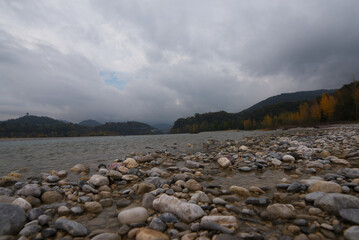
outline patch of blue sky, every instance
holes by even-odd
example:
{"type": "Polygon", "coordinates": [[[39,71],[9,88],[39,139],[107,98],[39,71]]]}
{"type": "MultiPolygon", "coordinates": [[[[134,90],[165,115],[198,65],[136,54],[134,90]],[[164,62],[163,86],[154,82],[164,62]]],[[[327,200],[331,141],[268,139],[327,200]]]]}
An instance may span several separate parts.
{"type": "Polygon", "coordinates": [[[104,81],[106,85],[114,87],[118,89],[119,90],[123,90],[128,83],[128,80],[120,78],[121,74],[117,72],[100,71],[100,73],[99,73],[101,77],[104,81]]]}

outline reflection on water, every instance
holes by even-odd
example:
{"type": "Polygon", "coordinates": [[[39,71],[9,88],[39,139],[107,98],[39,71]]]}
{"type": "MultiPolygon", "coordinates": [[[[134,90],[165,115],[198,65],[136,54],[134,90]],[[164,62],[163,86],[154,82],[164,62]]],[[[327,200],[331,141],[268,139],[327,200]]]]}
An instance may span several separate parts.
{"type": "Polygon", "coordinates": [[[211,132],[196,134],[157,135],[143,136],[125,136],[103,137],[58,138],[36,139],[20,139],[0,140],[0,176],[6,175],[11,171],[21,172],[23,176],[31,176],[43,172],[47,172],[53,169],[58,170],[62,169],[69,170],[74,164],[81,163],[90,165],[102,162],[108,163],[117,158],[121,159],[131,152],[151,152],[166,149],[172,153],[179,152],[196,152],[202,150],[202,144],[209,139],[214,139],[222,142],[229,139],[236,140],[240,140],[244,137],[249,136],[266,134],[271,132],[251,131],[244,131],[242,132],[211,132]],[[191,143],[193,147],[188,147],[186,143],[191,143]]]}

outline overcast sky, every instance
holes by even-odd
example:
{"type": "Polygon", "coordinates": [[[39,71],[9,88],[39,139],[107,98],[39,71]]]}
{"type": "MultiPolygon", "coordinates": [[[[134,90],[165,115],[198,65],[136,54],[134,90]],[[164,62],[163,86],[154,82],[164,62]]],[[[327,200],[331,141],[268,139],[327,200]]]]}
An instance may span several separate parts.
{"type": "Polygon", "coordinates": [[[359,0],[304,0],[300,1],[276,0],[236,0],[232,1],[184,0],[141,1],[109,0],[64,1],[46,0],[0,0],[0,120],[24,116],[27,112],[75,122],[87,119],[94,119],[102,122],[135,120],[150,123],[171,123],[178,118],[206,112],[224,110],[230,112],[238,112],[272,95],[293,91],[337,88],[351,81],[353,72],[359,77],[359,0]]]}

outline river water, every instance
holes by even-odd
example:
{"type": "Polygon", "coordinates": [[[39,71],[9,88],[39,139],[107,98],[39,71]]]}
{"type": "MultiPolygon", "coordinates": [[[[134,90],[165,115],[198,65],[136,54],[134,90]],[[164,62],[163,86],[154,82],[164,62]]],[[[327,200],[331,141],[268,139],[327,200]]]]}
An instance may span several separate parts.
{"type": "Polygon", "coordinates": [[[166,150],[173,153],[184,152],[182,153],[203,151],[202,144],[212,139],[222,142],[229,140],[240,140],[248,136],[262,135],[272,133],[272,131],[235,131],[231,132],[208,132],[196,134],[175,134],[136,136],[93,137],[65,138],[22,139],[4,139],[0,140],[0,177],[6,175],[11,171],[20,172],[24,177],[33,176],[42,172],[48,172],[51,170],[68,170],[73,166],[78,163],[92,166],[94,168],[100,163],[110,164],[114,159],[123,159],[128,154],[132,152],[153,152],[157,150],[166,150]],[[189,142],[192,146],[188,147],[189,142]]]}

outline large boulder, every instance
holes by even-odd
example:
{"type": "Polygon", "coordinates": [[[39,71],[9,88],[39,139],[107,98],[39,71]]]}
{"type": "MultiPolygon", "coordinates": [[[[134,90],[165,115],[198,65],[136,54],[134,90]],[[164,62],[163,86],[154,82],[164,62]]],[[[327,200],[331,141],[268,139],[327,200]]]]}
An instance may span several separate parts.
{"type": "Polygon", "coordinates": [[[132,208],[121,211],[118,215],[118,220],[120,224],[125,224],[142,223],[146,222],[147,218],[148,220],[149,215],[148,211],[145,208],[141,207],[134,207],[136,208],[132,208]]]}
{"type": "Polygon", "coordinates": [[[315,206],[320,208],[325,211],[338,215],[340,210],[345,209],[351,209],[349,208],[355,209],[359,209],[359,198],[354,196],[344,194],[334,193],[329,193],[320,198],[316,199],[314,203],[315,206]]]}
{"type": "Polygon", "coordinates": [[[109,181],[107,177],[97,174],[95,174],[90,178],[89,182],[93,184],[94,186],[99,187],[104,185],[108,185],[109,183],[109,181]]]}
{"type": "Polygon", "coordinates": [[[55,228],[58,230],[62,230],[70,234],[71,236],[76,237],[86,236],[88,232],[86,228],[81,224],[77,222],[68,219],[62,218],[58,218],[55,223],[55,228]]]}
{"type": "Polygon", "coordinates": [[[334,193],[341,193],[342,191],[342,187],[338,184],[334,182],[324,181],[318,181],[311,184],[308,189],[308,192],[317,192],[334,193]]]}
{"type": "Polygon", "coordinates": [[[153,207],[157,210],[164,213],[167,212],[175,214],[175,215],[183,221],[188,222],[188,223],[200,218],[205,215],[205,213],[201,207],[195,204],[182,201],[175,197],[169,196],[165,194],[162,194],[161,196],[153,201],[153,207]]]}
{"type": "Polygon", "coordinates": [[[0,203],[0,236],[5,235],[16,235],[24,226],[26,222],[26,214],[24,210],[20,207],[13,204],[4,203],[0,203]]]}

